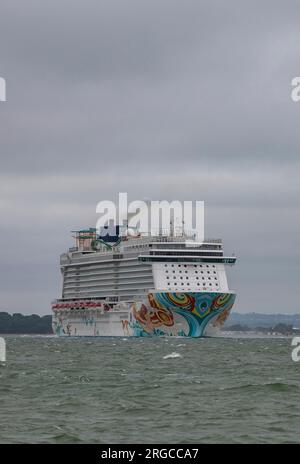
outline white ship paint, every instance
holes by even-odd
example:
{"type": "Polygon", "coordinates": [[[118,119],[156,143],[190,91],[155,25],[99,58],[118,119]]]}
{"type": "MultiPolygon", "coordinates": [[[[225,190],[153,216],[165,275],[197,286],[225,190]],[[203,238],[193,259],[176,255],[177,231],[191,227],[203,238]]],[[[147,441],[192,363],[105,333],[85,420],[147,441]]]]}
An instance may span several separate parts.
{"type": "Polygon", "coordinates": [[[225,268],[234,264],[237,259],[233,256],[224,256],[221,239],[197,242],[193,235],[185,233],[171,236],[149,236],[137,232],[135,236],[109,238],[105,241],[98,239],[95,228],[75,232],[76,245],[60,256],[60,263],[63,280],[62,296],[52,303],[53,317],[53,332],[59,336],[180,336],[197,337],[210,334],[222,325],[228,316],[235,299],[235,293],[229,290],[225,268]]]}

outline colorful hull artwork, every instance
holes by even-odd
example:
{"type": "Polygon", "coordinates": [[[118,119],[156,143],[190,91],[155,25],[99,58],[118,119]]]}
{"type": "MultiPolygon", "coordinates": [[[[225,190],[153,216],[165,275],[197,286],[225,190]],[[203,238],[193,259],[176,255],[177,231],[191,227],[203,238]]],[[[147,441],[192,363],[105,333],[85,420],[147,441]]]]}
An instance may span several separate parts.
{"type": "Polygon", "coordinates": [[[74,302],[62,303],[63,308],[55,306],[53,318],[53,332],[59,336],[132,336],[136,337],[155,336],[170,336],[199,337],[203,336],[209,324],[209,332],[221,327],[227,318],[235,300],[235,293],[185,292],[149,292],[144,301],[136,302],[123,309],[110,309],[98,303],[97,307],[89,302],[82,301],[80,307],[74,302]]]}
{"type": "Polygon", "coordinates": [[[177,293],[163,292],[148,293],[148,301],[132,304],[129,316],[129,327],[133,330],[132,336],[175,336],[198,337],[203,336],[206,328],[209,323],[216,329],[221,327],[227,318],[234,303],[236,295],[232,293],[188,292],[177,293]]]}

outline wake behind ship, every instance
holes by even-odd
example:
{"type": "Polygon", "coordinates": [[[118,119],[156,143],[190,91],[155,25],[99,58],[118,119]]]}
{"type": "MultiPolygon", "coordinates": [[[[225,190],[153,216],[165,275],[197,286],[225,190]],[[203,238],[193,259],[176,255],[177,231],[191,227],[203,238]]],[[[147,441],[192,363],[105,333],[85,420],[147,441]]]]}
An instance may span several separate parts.
{"type": "Polygon", "coordinates": [[[76,246],[60,256],[60,263],[63,280],[62,297],[52,303],[53,316],[52,321],[54,334],[60,336],[176,336],[197,337],[212,334],[214,330],[220,328],[228,316],[235,300],[235,293],[229,290],[226,275],[226,267],[235,263],[237,258],[224,256],[221,239],[208,239],[203,242],[197,242],[195,235],[183,232],[179,235],[168,236],[160,234],[156,236],[135,232],[123,237],[118,235],[119,226],[115,235],[98,236],[95,229],[75,231],[76,246]]]}

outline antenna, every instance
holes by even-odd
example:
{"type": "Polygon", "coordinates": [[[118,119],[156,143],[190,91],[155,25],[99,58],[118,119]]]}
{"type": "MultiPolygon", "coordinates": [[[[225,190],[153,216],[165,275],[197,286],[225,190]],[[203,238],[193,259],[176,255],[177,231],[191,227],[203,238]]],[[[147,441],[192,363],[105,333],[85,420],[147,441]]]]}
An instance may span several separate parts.
{"type": "Polygon", "coordinates": [[[172,219],[170,219],[170,237],[173,237],[174,235],[173,224],[172,219]]]}

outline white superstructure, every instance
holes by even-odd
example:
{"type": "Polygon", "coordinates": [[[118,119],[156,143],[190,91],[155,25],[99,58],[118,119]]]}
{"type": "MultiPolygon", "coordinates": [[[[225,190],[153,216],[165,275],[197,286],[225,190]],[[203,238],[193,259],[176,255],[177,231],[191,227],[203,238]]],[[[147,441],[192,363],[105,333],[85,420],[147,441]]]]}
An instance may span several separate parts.
{"type": "Polygon", "coordinates": [[[63,277],[62,297],[53,303],[52,307],[54,312],[53,325],[55,333],[63,335],[173,335],[201,336],[207,324],[207,316],[218,316],[233,305],[235,294],[229,291],[225,266],[234,264],[236,260],[234,256],[227,257],[223,255],[222,240],[207,240],[198,244],[192,235],[184,234],[177,236],[165,236],[159,233],[156,237],[139,234],[135,237],[125,237],[109,242],[97,238],[95,228],[75,232],[76,245],[61,256],[60,264],[63,277]],[[206,325],[195,332],[190,328],[192,314],[198,326],[206,321],[206,325]],[[200,310],[201,302],[211,306],[208,313],[200,310]],[[195,306],[185,317],[184,311],[188,303],[184,300],[189,300],[189,306],[195,306]],[[183,318],[189,322],[178,327],[178,320],[183,318]],[[171,325],[165,325],[163,311],[168,320],[171,325]],[[220,301],[215,308],[214,301],[220,301]],[[220,305],[224,298],[226,304],[220,305]]]}

